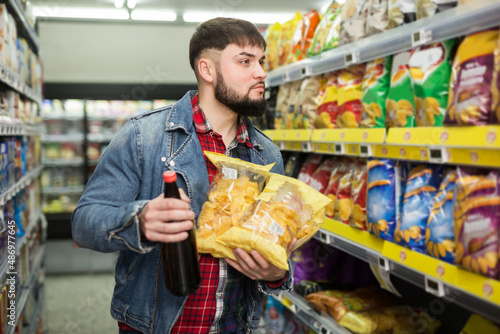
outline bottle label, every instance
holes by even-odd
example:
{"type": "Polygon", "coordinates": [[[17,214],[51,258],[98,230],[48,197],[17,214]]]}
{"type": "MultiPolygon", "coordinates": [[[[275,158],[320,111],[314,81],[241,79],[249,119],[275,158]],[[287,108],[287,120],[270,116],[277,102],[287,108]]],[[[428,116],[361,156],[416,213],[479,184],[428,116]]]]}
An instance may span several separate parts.
{"type": "Polygon", "coordinates": [[[238,173],[236,169],[224,167],[222,169],[223,174],[225,179],[231,179],[236,180],[238,176],[238,173]]]}

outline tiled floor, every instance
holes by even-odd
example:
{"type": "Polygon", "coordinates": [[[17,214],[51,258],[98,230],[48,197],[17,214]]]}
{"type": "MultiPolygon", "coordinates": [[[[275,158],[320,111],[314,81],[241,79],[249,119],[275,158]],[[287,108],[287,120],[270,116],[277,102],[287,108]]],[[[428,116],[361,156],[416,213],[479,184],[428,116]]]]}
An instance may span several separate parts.
{"type": "Polygon", "coordinates": [[[48,275],[45,280],[46,296],[45,294],[46,308],[46,326],[48,330],[47,334],[113,334],[118,333],[117,323],[112,318],[110,314],[110,302],[114,284],[114,274],[76,274],[74,275],[48,275]]]}

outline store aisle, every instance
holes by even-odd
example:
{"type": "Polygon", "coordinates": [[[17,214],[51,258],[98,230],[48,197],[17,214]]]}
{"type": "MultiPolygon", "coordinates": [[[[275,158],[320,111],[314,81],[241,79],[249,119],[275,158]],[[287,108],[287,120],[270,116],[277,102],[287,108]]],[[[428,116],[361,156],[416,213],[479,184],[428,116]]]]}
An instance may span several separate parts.
{"type": "Polygon", "coordinates": [[[114,275],[111,273],[101,274],[63,275],[50,275],[45,278],[46,296],[46,324],[48,328],[47,334],[109,334],[118,333],[118,328],[116,322],[111,318],[110,311],[110,302],[114,284],[114,275]]]}

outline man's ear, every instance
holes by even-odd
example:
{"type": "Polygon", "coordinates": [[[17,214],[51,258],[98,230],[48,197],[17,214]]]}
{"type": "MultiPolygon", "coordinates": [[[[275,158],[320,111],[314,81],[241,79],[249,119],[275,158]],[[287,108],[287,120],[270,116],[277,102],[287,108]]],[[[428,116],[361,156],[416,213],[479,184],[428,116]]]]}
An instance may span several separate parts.
{"type": "Polygon", "coordinates": [[[200,58],[200,59],[197,64],[198,66],[198,72],[201,78],[205,81],[211,84],[214,80],[216,75],[215,70],[215,66],[214,61],[208,58],[200,58]]]}

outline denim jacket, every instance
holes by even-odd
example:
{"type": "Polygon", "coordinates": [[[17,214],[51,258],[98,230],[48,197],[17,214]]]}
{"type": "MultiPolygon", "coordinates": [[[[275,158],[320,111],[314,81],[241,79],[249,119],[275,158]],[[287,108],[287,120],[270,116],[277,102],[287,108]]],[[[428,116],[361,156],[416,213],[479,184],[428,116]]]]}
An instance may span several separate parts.
{"type": "MultiPolygon", "coordinates": [[[[197,220],[209,188],[209,179],[202,151],[193,123],[191,98],[196,91],[190,91],[177,103],[132,118],[123,126],[110,143],[88,183],[75,211],[72,216],[72,232],[74,240],[78,246],[102,252],[119,252],[115,273],[116,282],[111,305],[111,313],[114,318],[144,333],[169,333],[182,312],[187,297],[174,296],[167,291],[163,281],[158,243],[141,240],[137,215],[148,202],[163,192],[162,172],[173,169],[178,175],[177,184],[190,198],[191,209],[195,212],[197,220]]],[[[289,260],[290,268],[288,278],[279,289],[272,289],[263,282],[250,280],[246,292],[247,326],[243,332],[248,333],[257,327],[262,313],[262,293],[275,294],[290,290],[293,284],[293,263],[289,260]]],[[[262,165],[275,162],[271,172],[283,174],[283,164],[279,149],[247,119],[249,137],[253,147],[250,151],[251,162],[262,165]]]]}

